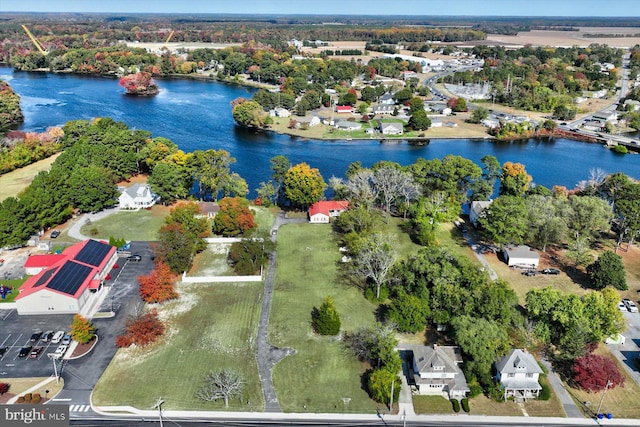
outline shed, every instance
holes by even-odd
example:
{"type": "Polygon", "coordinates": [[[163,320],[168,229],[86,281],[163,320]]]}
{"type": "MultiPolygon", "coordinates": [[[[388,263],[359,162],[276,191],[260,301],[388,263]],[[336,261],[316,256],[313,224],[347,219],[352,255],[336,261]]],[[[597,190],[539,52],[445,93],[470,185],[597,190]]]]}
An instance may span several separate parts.
{"type": "Polygon", "coordinates": [[[507,262],[508,266],[520,266],[530,268],[538,268],[540,256],[536,251],[525,245],[519,246],[511,246],[504,249],[504,255],[507,262]]]}

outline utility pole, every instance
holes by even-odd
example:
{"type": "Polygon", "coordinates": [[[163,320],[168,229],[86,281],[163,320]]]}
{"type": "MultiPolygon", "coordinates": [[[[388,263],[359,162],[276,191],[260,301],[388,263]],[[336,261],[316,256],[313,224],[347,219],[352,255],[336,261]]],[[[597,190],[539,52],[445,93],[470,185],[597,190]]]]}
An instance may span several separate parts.
{"type": "Polygon", "coordinates": [[[607,380],[607,382],[603,391],[603,394],[599,403],[596,413],[596,419],[600,413],[601,408],[603,403],[606,392],[611,385],[613,385],[613,383],[611,381],[607,380]]]}
{"type": "Polygon", "coordinates": [[[156,408],[157,406],[159,413],[159,415],[160,427],[163,427],[162,409],[161,407],[164,402],[161,397],[159,397],[155,406],[153,407],[156,408]]]}
{"type": "Polygon", "coordinates": [[[57,369],[56,362],[57,357],[53,354],[49,353],[48,356],[52,361],[53,363],[54,370],[54,374],[56,378],[56,384],[60,383],[59,382],[59,377],[57,369]]]}
{"type": "Polygon", "coordinates": [[[395,384],[395,378],[392,382],[391,391],[390,401],[390,405],[389,408],[391,414],[393,410],[394,388],[395,384]]]}

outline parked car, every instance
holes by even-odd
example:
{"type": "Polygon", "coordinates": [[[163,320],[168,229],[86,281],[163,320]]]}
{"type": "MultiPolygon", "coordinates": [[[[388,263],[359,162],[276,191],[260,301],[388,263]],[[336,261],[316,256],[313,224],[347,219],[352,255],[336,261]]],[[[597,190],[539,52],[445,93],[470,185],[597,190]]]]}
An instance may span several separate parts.
{"type": "Polygon", "coordinates": [[[66,334],[63,338],[61,342],[62,345],[70,345],[71,341],[72,338],[70,334],[66,334]]]}
{"type": "Polygon", "coordinates": [[[30,341],[32,342],[36,342],[41,338],[42,334],[42,332],[40,331],[35,331],[31,336],[30,341]]]}
{"type": "Polygon", "coordinates": [[[541,271],[542,274],[553,275],[558,275],[560,274],[560,270],[555,268],[546,268],[541,271]]]}
{"type": "Polygon", "coordinates": [[[9,347],[1,347],[0,350],[0,357],[1,357],[8,351],[9,347]]]}
{"type": "Polygon", "coordinates": [[[633,312],[638,312],[638,309],[635,303],[629,299],[628,298],[624,298],[623,301],[628,311],[633,312]]]}
{"type": "Polygon", "coordinates": [[[51,340],[51,341],[53,344],[57,344],[61,341],[65,334],[65,332],[63,331],[57,331],[53,336],[51,340]]]}
{"type": "Polygon", "coordinates": [[[54,354],[54,357],[61,358],[63,357],[67,350],[68,346],[64,345],[59,345],[61,346],[58,346],[53,354],[54,354]]]}
{"type": "Polygon", "coordinates": [[[54,333],[53,331],[47,331],[41,336],[42,342],[46,342],[50,341],[53,337],[54,333]]]}
{"type": "Polygon", "coordinates": [[[127,261],[131,261],[140,262],[142,258],[141,255],[137,254],[135,254],[127,257],[127,261]]]}
{"type": "Polygon", "coordinates": [[[19,357],[25,357],[29,355],[32,349],[32,346],[24,346],[26,347],[22,347],[19,352],[19,357]]]}
{"type": "Polygon", "coordinates": [[[529,270],[525,270],[522,274],[526,276],[536,276],[538,271],[530,269],[529,270]]]}
{"type": "Polygon", "coordinates": [[[42,346],[36,346],[38,347],[34,347],[30,353],[29,357],[32,358],[37,358],[40,354],[42,352],[43,348],[42,346]]]}
{"type": "Polygon", "coordinates": [[[626,312],[627,310],[626,304],[622,301],[618,303],[618,309],[621,311],[626,312]]]}
{"type": "Polygon", "coordinates": [[[56,238],[62,233],[58,230],[55,230],[51,232],[51,238],[56,238]]]}

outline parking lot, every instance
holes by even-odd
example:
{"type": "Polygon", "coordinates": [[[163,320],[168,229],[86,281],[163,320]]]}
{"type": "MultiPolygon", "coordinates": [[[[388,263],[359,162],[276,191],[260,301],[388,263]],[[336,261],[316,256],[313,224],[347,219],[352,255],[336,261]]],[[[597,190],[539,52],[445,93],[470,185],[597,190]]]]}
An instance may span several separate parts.
{"type": "MultiPolygon", "coordinates": [[[[114,339],[123,329],[128,315],[136,304],[141,301],[137,289],[137,277],[150,272],[153,268],[152,253],[147,242],[133,242],[131,248],[131,253],[140,255],[140,261],[128,261],[124,258],[118,261],[119,267],[111,271],[111,279],[106,281],[103,292],[107,292],[99,311],[109,312],[113,309],[117,315],[110,318],[100,318],[94,320],[100,340],[91,355],[75,361],[65,361],[64,365],[70,364],[84,372],[80,375],[86,379],[97,380],[110,361],[116,351],[114,339]]],[[[73,314],[39,315],[27,315],[19,316],[15,310],[2,310],[0,305],[0,348],[8,348],[0,357],[0,381],[5,378],[50,376],[54,374],[53,363],[47,355],[55,352],[60,343],[55,344],[50,341],[44,342],[41,338],[34,342],[30,340],[34,332],[59,331],[69,332],[73,318],[73,314]],[[19,357],[20,349],[26,346],[36,347],[43,346],[42,350],[37,357],[19,357]]]]}

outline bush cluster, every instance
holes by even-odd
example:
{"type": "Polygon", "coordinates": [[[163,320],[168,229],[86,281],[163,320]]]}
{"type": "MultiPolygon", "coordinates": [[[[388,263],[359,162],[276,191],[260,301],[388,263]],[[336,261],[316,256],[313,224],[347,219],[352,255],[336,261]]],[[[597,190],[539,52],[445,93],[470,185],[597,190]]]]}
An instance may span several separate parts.
{"type": "Polygon", "coordinates": [[[460,402],[456,399],[451,399],[450,402],[452,403],[453,411],[457,413],[461,412],[460,411],[460,402]]]}
{"type": "Polygon", "coordinates": [[[26,393],[25,395],[21,396],[17,399],[16,403],[21,404],[19,403],[30,404],[39,404],[42,400],[42,396],[38,393],[26,393]]]}
{"type": "Polygon", "coordinates": [[[470,412],[469,404],[469,400],[467,398],[463,398],[461,401],[461,405],[464,412],[470,412]]]}

